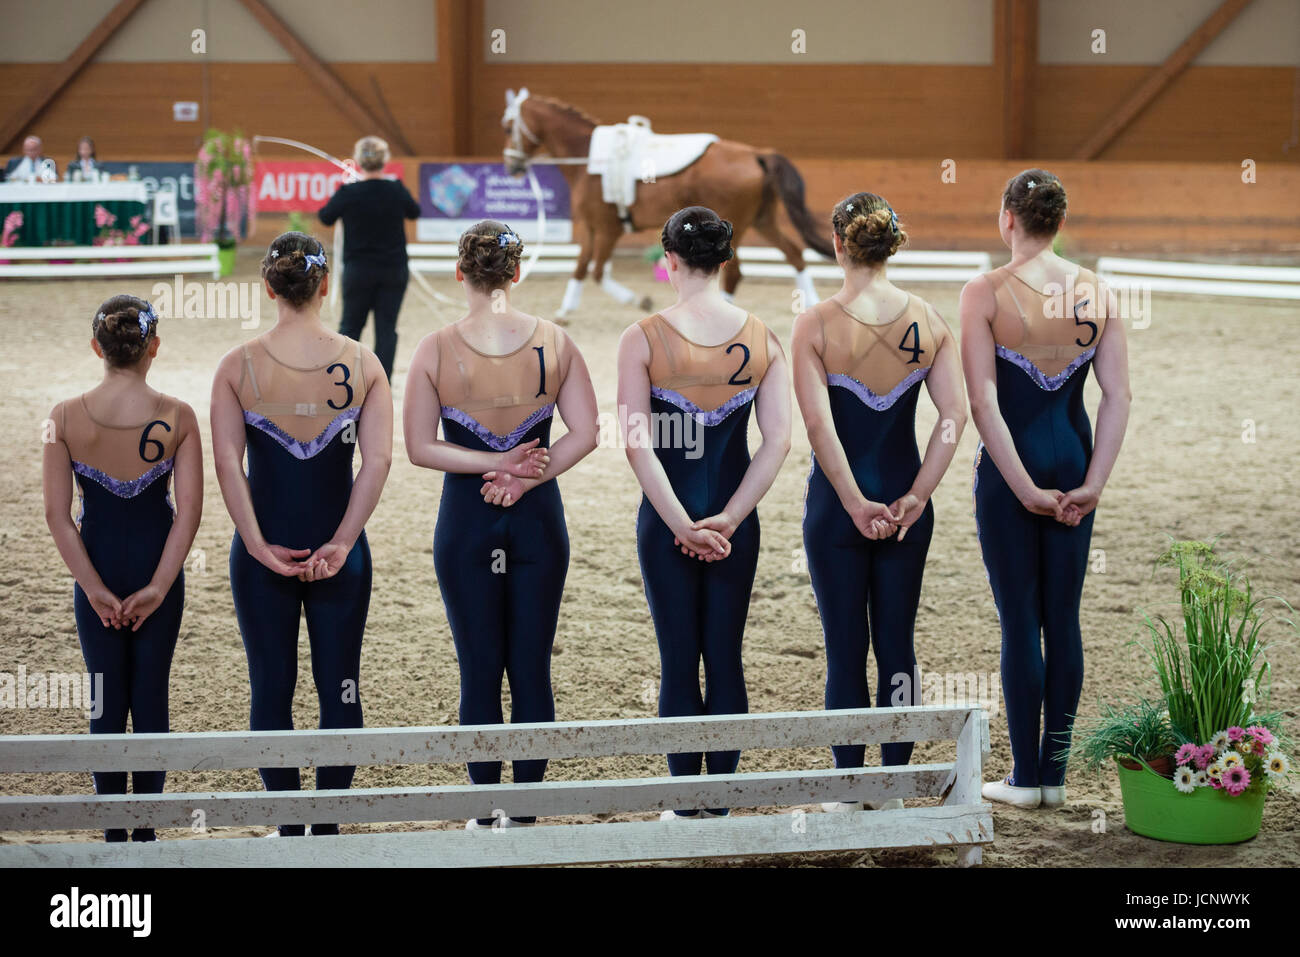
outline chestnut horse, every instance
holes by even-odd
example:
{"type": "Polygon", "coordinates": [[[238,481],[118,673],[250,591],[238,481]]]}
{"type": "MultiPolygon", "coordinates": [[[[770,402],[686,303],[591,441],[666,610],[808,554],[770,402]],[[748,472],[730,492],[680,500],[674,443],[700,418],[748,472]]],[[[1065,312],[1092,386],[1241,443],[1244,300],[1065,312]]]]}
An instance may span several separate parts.
{"type": "MultiPolygon", "coordinates": [[[[835,257],[829,230],[817,224],[805,204],[804,182],[793,164],[780,153],[720,139],[709,145],[703,155],[680,172],[648,182],[638,181],[635,202],[627,210],[633,230],[658,229],[677,210],[690,205],[705,205],[733,224],[733,243],[736,247],[751,226],[781,252],[796,272],[796,282],[808,306],[818,301],[802,256],[803,244],[830,258],[835,257]],[[803,243],[797,243],[782,232],[777,221],[777,199],[782,202],[803,243]]],[[[506,92],[504,165],[513,177],[525,173],[530,162],[543,153],[555,158],[582,158],[561,166],[570,185],[573,210],[580,222],[580,254],[558,315],[562,316],[578,306],[589,264],[594,263],[594,279],[612,296],[624,303],[636,302],[636,295],[606,275],[606,263],[625,228],[614,205],[603,201],[600,175],[589,174],[585,169],[592,133],[598,121],[574,107],[546,96],[532,96],[526,90],[506,92]]],[[[723,291],[731,298],[742,276],[738,257],[723,266],[723,291]]],[[[652,308],[648,295],[639,302],[642,312],[652,308]]]]}

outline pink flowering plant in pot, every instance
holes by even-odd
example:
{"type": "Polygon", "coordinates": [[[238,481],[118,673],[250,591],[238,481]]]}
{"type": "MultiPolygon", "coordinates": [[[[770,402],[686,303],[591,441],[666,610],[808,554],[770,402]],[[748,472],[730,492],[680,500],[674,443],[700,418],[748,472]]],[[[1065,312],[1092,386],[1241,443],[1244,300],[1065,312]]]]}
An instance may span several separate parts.
{"type": "Polygon", "coordinates": [[[251,141],[240,132],[225,132],[211,128],[206,134],[195,163],[196,227],[201,242],[214,242],[222,250],[232,254],[238,241],[247,236],[255,217],[255,195],[251,187],[254,167],[251,141]]]}

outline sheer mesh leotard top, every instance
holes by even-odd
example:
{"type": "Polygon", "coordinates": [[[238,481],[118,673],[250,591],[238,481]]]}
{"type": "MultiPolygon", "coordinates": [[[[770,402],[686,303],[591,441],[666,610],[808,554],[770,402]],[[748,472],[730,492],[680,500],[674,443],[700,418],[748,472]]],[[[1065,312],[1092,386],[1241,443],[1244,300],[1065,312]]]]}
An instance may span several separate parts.
{"type": "Polygon", "coordinates": [[[270,542],[294,548],[317,548],[331,538],[346,511],[353,483],[352,463],[358,440],[359,419],[367,391],[361,345],[346,338],[332,358],[317,366],[298,366],[275,354],[259,339],[243,346],[243,369],[237,392],[245,420],[249,487],[259,527],[270,542]]]}
{"type": "Polygon", "coordinates": [[[152,414],[144,421],[124,426],[110,425],[94,417],[83,396],[60,403],[56,415],[57,427],[70,455],[81,493],[80,519],[85,519],[88,503],[111,506],[114,500],[133,500],[147,493],[170,506],[167,494],[178,438],[179,400],[161,395],[152,414]],[[104,498],[104,491],[113,498],[104,498]]]}
{"type": "Polygon", "coordinates": [[[715,427],[737,410],[751,404],[769,364],[767,328],[751,313],[737,334],[719,345],[705,346],[689,340],[661,315],[657,313],[638,322],[650,347],[649,377],[651,384],[651,397],[692,415],[703,425],[715,427]]]}
{"type": "Polygon", "coordinates": [[[928,375],[935,356],[936,341],[927,316],[927,307],[923,300],[909,294],[904,306],[895,317],[884,323],[869,324],[854,317],[836,300],[823,301],[813,308],[822,332],[823,347],[822,358],[829,387],[838,387],[849,391],[870,409],[879,412],[889,409],[928,375]]]}
{"type": "Polygon", "coordinates": [[[468,447],[504,451],[537,436],[545,446],[549,442],[549,426],[562,382],[556,349],[557,326],[539,317],[531,336],[515,350],[499,356],[484,353],[471,346],[455,324],[437,330],[438,358],[434,379],[439,398],[446,440],[468,447]]]}
{"type": "Polygon", "coordinates": [[[1105,310],[1099,301],[1096,274],[1080,268],[1071,288],[1045,292],[1033,287],[1005,266],[988,273],[994,291],[997,309],[992,324],[997,356],[1021,369],[1041,390],[1056,391],[1092,359],[1106,322],[1105,310]]]}

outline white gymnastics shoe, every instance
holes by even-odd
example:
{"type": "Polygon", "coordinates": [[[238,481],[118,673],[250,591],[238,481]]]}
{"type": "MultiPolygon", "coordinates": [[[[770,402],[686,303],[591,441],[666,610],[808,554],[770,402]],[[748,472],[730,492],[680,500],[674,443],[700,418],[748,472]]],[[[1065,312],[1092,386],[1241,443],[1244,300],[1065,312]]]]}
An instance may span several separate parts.
{"type": "Polygon", "coordinates": [[[507,816],[502,818],[500,828],[522,828],[535,826],[536,822],[522,822],[507,816]]]}
{"type": "Polygon", "coordinates": [[[466,823],[465,830],[469,831],[484,830],[490,830],[494,828],[495,824],[481,824],[477,818],[471,818],[466,823]]]}
{"type": "Polygon", "coordinates": [[[998,782],[985,782],[982,787],[982,796],[986,799],[1023,808],[1035,808],[1039,806],[1042,800],[1041,789],[1037,787],[1020,787],[1011,785],[1008,778],[998,782]]]}
{"type": "Polygon", "coordinates": [[[1048,808],[1055,808],[1063,806],[1066,802],[1066,789],[1064,785],[1061,786],[1041,786],[1041,806],[1048,808]]]}
{"type": "Polygon", "coordinates": [[[729,812],[715,813],[713,810],[705,809],[700,812],[700,819],[715,820],[725,818],[729,816],[729,812]]]}
{"type": "Polygon", "coordinates": [[[858,801],[850,801],[848,802],[822,802],[821,806],[823,811],[829,813],[844,813],[856,811],[861,811],[865,809],[864,802],[858,801]]]}

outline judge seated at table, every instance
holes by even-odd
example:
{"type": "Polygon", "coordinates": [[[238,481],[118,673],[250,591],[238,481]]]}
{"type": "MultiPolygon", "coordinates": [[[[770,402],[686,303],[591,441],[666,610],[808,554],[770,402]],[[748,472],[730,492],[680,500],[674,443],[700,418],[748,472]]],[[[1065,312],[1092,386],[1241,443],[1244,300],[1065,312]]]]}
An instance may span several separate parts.
{"type": "Polygon", "coordinates": [[[99,178],[101,172],[97,160],[94,142],[89,136],[84,136],[77,142],[77,158],[70,162],[65,173],[65,180],[94,180],[99,178]]]}
{"type": "Polygon", "coordinates": [[[24,140],[22,149],[23,155],[10,160],[6,168],[6,178],[11,181],[39,181],[41,169],[47,158],[43,154],[43,144],[40,138],[36,136],[29,136],[24,140]]]}

